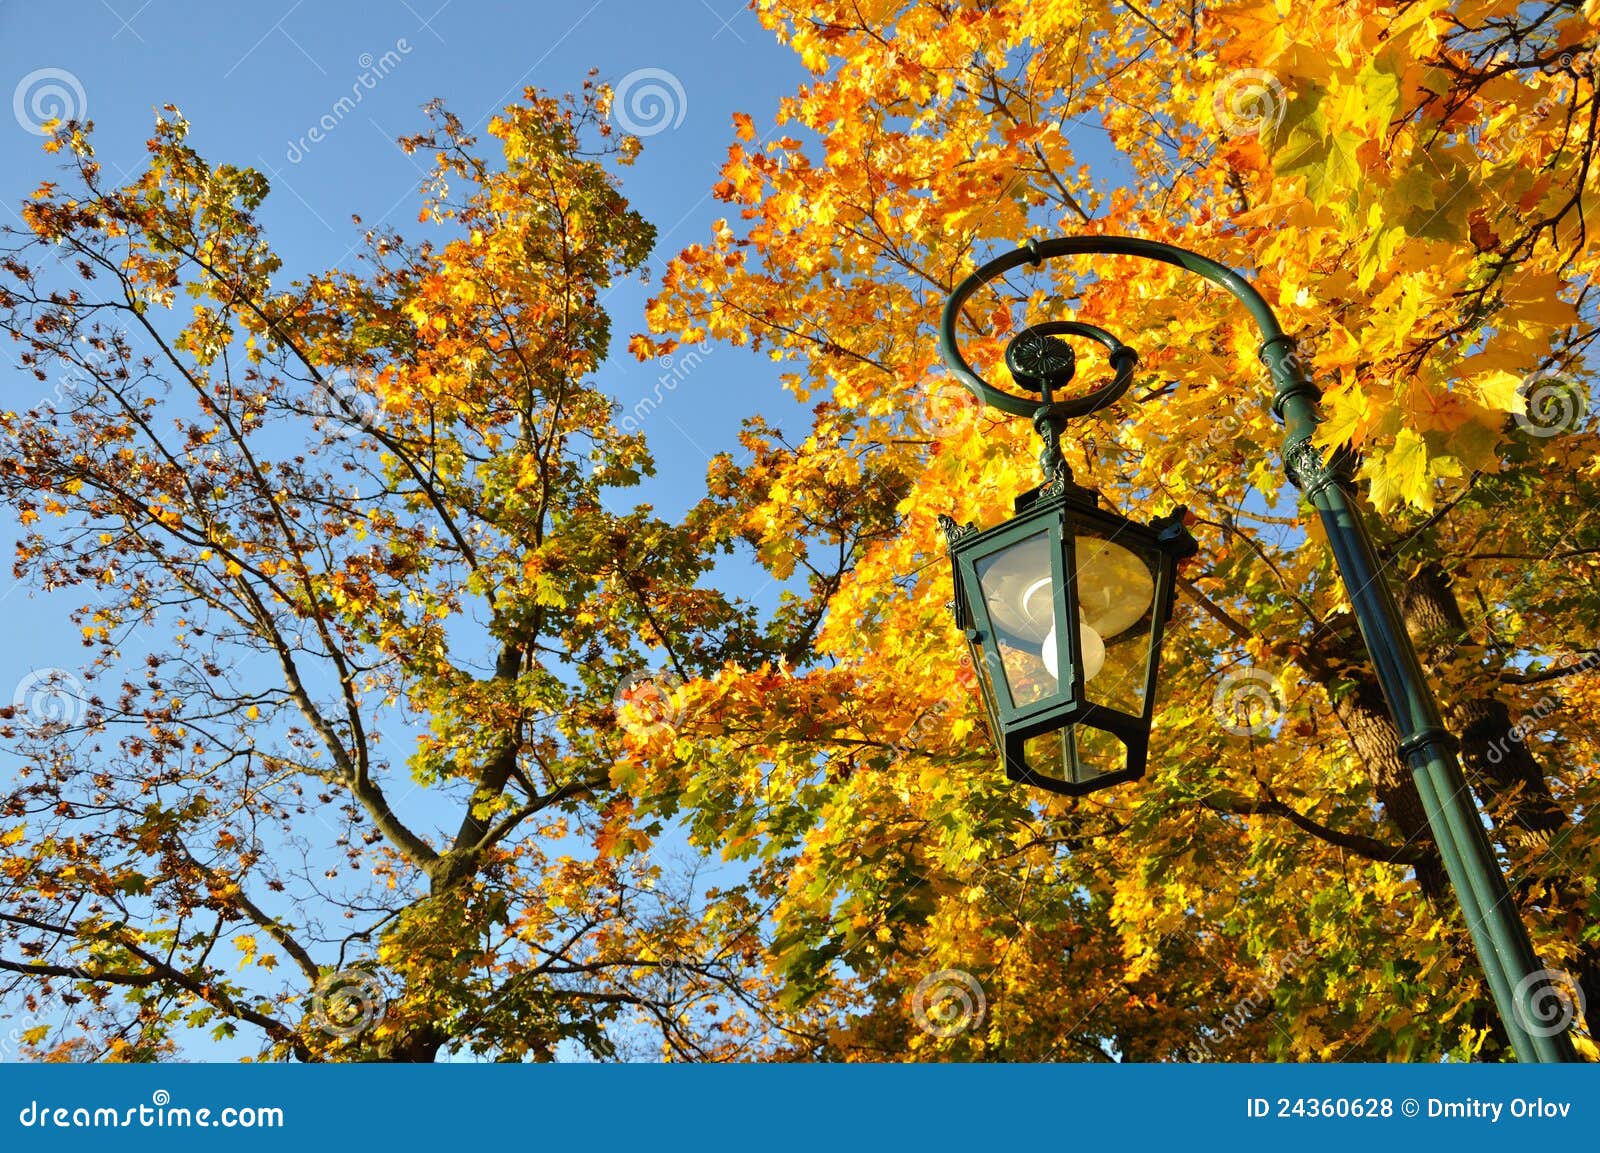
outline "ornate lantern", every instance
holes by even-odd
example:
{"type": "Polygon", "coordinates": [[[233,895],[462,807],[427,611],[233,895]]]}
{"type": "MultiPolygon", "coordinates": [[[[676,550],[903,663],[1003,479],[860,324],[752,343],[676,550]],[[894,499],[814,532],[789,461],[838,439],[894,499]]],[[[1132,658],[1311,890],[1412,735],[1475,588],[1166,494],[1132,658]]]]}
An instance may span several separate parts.
{"type": "Polygon", "coordinates": [[[1075,795],[1140,777],[1145,768],[1163,628],[1171,612],[1176,562],[1196,549],[1182,522],[1182,509],[1145,527],[1099,507],[1097,493],[1074,484],[1062,469],[1051,482],[1018,496],[1013,519],[984,531],[943,518],[954,572],[956,618],[967,639],[989,724],[1010,780],[1075,795]]]}
{"type": "MultiPolygon", "coordinates": [[[[1197,551],[1180,509],[1145,526],[1100,507],[1098,492],[1075,485],[1059,453],[1059,435],[1067,419],[1109,405],[1127,389],[1137,357],[1103,329],[1074,322],[1053,322],[1028,328],[1010,343],[1006,359],[1015,381],[1040,394],[1041,400],[1023,400],[984,385],[979,397],[1020,415],[1030,410],[1045,442],[1046,483],[1017,497],[1014,518],[984,531],[941,517],[952,561],[957,622],[967,638],[990,729],[1010,779],[1061,793],[1080,794],[1141,777],[1146,764],[1162,635],[1172,609],[1176,564],[1197,551]],[[1117,372],[1114,381],[1084,399],[1052,402],[1052,390],[1068,382],[1075,368],[1075,356],[1059,334],[1087,335],[1107,346],[1117,372]]],[[[976,377],[957,355],[952,367],[970,384],[976,377]]],[[[946,342],[945,358],[950,363],[953,339],[946,342]]]]}

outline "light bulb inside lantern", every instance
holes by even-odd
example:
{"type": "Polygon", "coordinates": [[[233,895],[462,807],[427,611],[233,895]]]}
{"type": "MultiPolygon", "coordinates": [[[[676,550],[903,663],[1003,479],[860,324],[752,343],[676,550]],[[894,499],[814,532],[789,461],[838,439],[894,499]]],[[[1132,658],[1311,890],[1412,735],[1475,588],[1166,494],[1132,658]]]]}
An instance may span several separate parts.
{"type": "MultiPolygon", "coordinates": [[[[1155,591],[1152,570],[1139,554],[1109,540],[1081,533],[1076,539],[1076,600],[1081,620],[1101,638],[1115,640],[1141,622],[1152,605],[1155,591]]],[[[979,572],[984,598],[995,625],[1021,641],[1038,643],[1054,623],[1053,577],[1050,539],[1041,533],[1017,544],[980,564],[979,572]]]]}
{"type": "MultiPolygon", "coordinates": [[[[1080,622],[1080,645],[1083,664],[1083,678],[1086,683],[1091,680],[1105,667],[1105,646],[1100,634],[1085,623],[1080,622]]],[[[1041,657],[1047,670],[1052,677],[1059,678],[1056,646],[1057,636],[1055,626],[1052,624],[1041,646],[1041,657]]]]}

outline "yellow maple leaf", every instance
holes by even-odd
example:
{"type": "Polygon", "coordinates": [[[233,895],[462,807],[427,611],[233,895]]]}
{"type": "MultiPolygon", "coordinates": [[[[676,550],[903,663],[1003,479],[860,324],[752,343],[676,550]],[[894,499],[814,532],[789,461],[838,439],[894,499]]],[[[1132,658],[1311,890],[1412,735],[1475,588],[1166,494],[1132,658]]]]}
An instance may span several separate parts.
{"type": "Polygon", "coordinates": [[[1425,510],[1433,508],[1432,488],[1428,478],[1428,456],[1425,439],[1411,429],[1402,429],[1397,435],[1393,446],[1381,456],[1369,461],[1367,472],[1371,480],[1370,498],[1381,512],[1403,501],[1425,510]]]}

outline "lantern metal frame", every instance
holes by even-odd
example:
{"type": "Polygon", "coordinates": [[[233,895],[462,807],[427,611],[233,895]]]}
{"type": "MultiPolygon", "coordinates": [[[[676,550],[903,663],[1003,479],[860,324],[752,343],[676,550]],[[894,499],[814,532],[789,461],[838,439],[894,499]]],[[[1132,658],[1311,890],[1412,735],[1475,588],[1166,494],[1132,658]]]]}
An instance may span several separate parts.
{"type": "Polygon", "coordinates": [[[941,516],[951,558],[956,623],[967,639],[990,729],[1009,780],[1066,795],[1079,795],[1140,778],[1145,772],[1164,630],[1171,615],[1177,563],[1198,549],[1183,523],[1183,509],[1143,526],[1100,507],[1099,493],[1075,484],[1063,464],[1057,466],[1051,480],[1017,497],[1012,518],[985,530],[941,516]],[[982,590],[982,563],[1041,535],[1046,538],[1054,622],[1080,621],[1078,542],[1080,535],[1105,540],[1128,550],[1150,569],[1151,601],[1138,620],[1119,632],[1112,645],[1143,644],[1143,658],[1135,674],[1139,683],[1137,712],[1114,706],[1104,688],[1089,692],[1079,629],[1056,627],[1056,688],[1028,701],[1019,701],[1002,653],[1007,629],[994,619],[982,590]],[[1114,737],[1124,752],[1121,768],[1090,767],[1083,754],[1082,729],[1096,730],[1114,737]],[[1027,749],[1035,737],[1061,732],[1059,777],[1030,762],[1027,749]]]}

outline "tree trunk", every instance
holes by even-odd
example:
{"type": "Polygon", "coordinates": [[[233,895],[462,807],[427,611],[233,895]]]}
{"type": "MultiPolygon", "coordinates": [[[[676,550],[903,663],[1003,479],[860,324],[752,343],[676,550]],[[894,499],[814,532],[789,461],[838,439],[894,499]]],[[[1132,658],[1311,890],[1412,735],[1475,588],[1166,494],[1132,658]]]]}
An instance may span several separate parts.
{"type": "MultiPolygon", "coordinates": [[[[1508,704],[1497,696],[1498,684],[1488,673],[1478,669],[1470,692],[1447,694],[1446,721],[1461,741],[1461,757],[1468,779],[1496,825],[1490,836],[1514,849],[1519,859],[1533,858],[1521,876],[1511,876],[1513,894],[1529,891],[1532,867],[1543,864],[1548,870],[1541,876],[1548,914],[1565,915],[1580,943],[1569,976],[1577,982],[1586,1006],[1585,1026],[1592,1037],[1600,1026],[1600,942],[1580,942],[1586,896],[1581,884],[1552,849],[1571,826],[1569,817],[1554,797],[1542,767],[1513,718],[1508,704]]],[[[1432,562],[1405,583],[1400,600],[1407,626],[1431,671],[1442,668],[1471,637],[1446,571],[1432,562]]]]}
{"type": "Polygon", "coordinates": [[[1381,691],[1371,676],[1362,676],[1353,690],[1344,694],[1335,702],[1335,711],[1367,770],[1369,780],[1386,813],[1407,844],[1427,851],[1427,859],[1415,866],[1419,886],[1430,903],[1437,905],[1447,892],[1447,884],[1422,801],[1411,772],[1398,753],[1399,737],[1387,713],[1381,691]]]}
{"type": "MultiPolygon", "coordinates": [[[[1346,621],[1327,643],[1300,663],[1323,685],[1333,703],[1335,715],[1345,729],[1366,770],[1372,789],[1404,843],[1425,852],[1425,858],[1414,866],[1419,888],[1430,905],[1448,917],[1448,941],[1453,952],[1475,970],[1480,966],[1475,950],[1460,918],[1413,773],[1399,753],[1399,737],[1353,621],[1346,621]]],[[[1486,1000],[1475,1010],[1473,1026],[1488,1030],[1494,1047],[1509,1049],[1509,1038],[1493,1004],[1486,1000]]]]}

